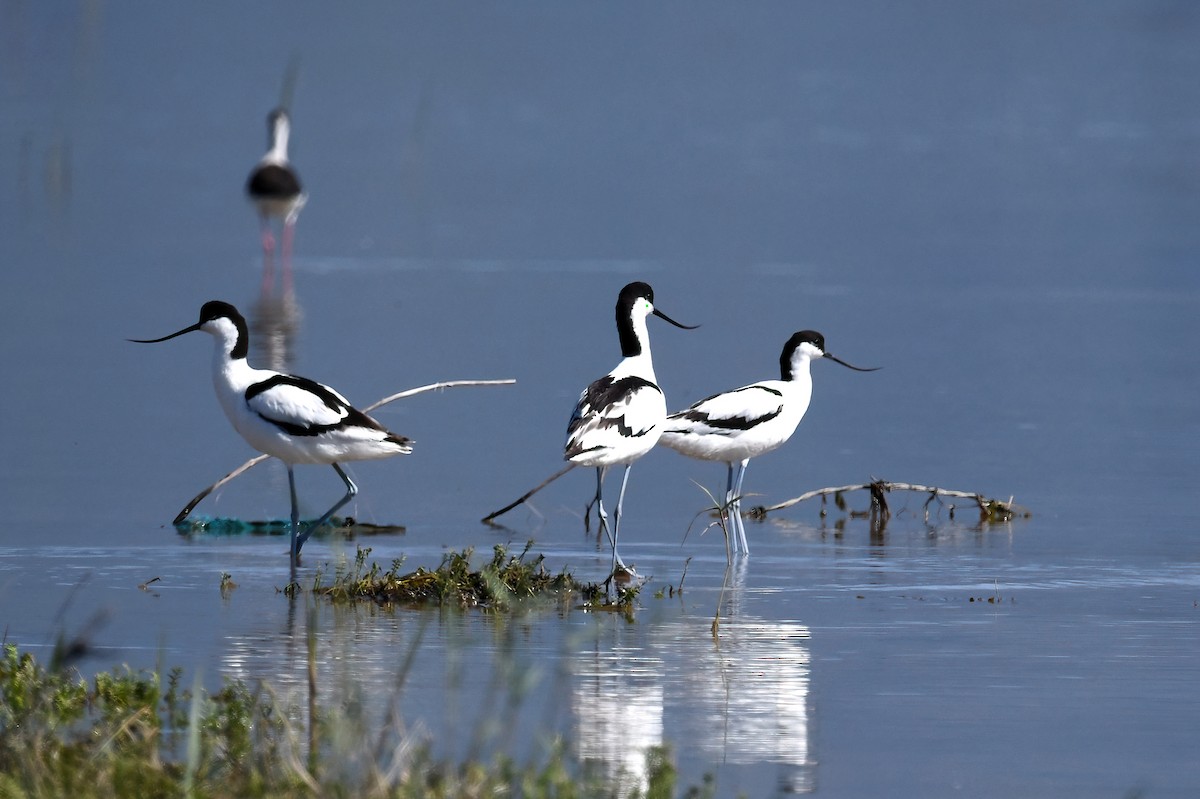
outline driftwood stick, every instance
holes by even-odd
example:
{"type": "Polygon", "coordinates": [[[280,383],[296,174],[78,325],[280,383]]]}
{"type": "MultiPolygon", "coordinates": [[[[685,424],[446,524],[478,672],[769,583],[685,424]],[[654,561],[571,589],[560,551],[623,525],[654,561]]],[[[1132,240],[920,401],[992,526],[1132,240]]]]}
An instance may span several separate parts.
{"type": "Polygon", "coordinates": [[[384,398],[364,408],[364,412],[369,412],[394,401],[430,391],[439,390],[455,387],[470,386],[488,386],[509,385],[517,383],[515,379],[497,379],[495,380],[460,380],[439,382],[400,392],[384,398]]]}
{"type": "Polygon", "coordinates": [[[1016,516],[1030,516],[1028,510],[1014,503],[1012,497],[1007,501],[987,497],[977,492],[962,491],[910,483],[873,480],[868,483],[816,489],[772,506],[757,506],[747,513],[754,518],[764,518],[768,513],[788,508],[810,499],[860,490],[871,491],[873,506],[880,506],[881,513],[888,514],[883,494],[893,491],[910,491],[929,495],[924,504],[927,514],[930,503],[943,497],[967,499],[972,501],[979,507],[983,520],[1006,521],[1016,516]]]}
{"type": "Polygon", "coordinates": [[[800,503],[819,496],[824,496],[869,488],[869,484],[855,484],[836,487],[821,488],[807,492],[799,496],[771,506],[757,506],[751,509],[750,514],[757,518],[764,517],[767,513],[788,508],[800,503]]]}
{"type": "Polygon", "coordinates": [[[200,502],[215,490],[261,462],[271,457],[265,454],[260,454],[242,464],[213,484],[204,489],[185,505],[173,520],[172,525],[182,524],[200,502]]]}
{"type": "MultiPolygon", "coordinates": [[[[516,379],[498,379],[494,380],[465,380],[443,381],[399,392],[386,397],[364,408],[364,412],[369,412],[392,402],[426,392],[464,386],[490,386],[515,384],[516,379]]],[[[172,524],[178,525],[184,522],[199,503],[211,493],[246,471],[269,458],[269,455],[261,454],[244,463],[196,495],[175,517],[172,524]]]]}
{"type": "Polygon", "coordinates": [[[571,470],[575,465],[569,462],[567,465],[528,491],[512,502],[482,518],[481,522],[487,524],[491,524],[493,520],[524,503],[536,493],[571,470]]]}

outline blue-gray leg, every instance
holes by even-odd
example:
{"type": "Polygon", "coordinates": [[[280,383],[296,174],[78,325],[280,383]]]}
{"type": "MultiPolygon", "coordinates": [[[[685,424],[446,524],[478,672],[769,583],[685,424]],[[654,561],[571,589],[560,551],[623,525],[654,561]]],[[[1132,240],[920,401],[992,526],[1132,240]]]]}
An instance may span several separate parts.
{"type": "Polygon", "coordinates": [[[300,549],[314,531],[329,520],[332,515],[352,499],[358,492],[357,487],[336,462],[331,465],[346,485],[347,493],[318,519],[307,527],[300,535],[296,541],[294,548],[294,555],[298,557],[300,549]]]}
{"type": "Polygon", "coordinates": [[[596,487],[596,493],[594,501],[597,507],[599,527],[605,534],[611,544],[613,544],[613,536],[608,524],[608,515],[604,508],[602,493],[603,481],[607,471],[607,466],[596,467],[597,480],[596,487]]]}
{"type": "Polygon", "coordinates": [[[612,536],[613,553],[612,566],[610,574],[610,580],[615,573],[618,567],[625,568],[625,565],[618,555],[617,544],[619,532],[619,525],[622,513],[623,505],[623,499],[627,484],[631,463],[625,464],[620,491],[616,508],[612,536]]]}
{"type": "Polygon", "coordinates": [[[745,459],[740,462],[733,490],[734,496],[731,517],[737,532],[741,552],[748,554],[749,550],[741,510],[742,486],[749,459],[745,459]]]}
{"type": "Polygon", "coordinates": [[[286,464],[288,477],[291,503],[290,530],[290,563],[294,579],[294,573],[297,566],[299,548],[297,543],[299,528],[299,514],[293,468],[291,464],[286,464]]]}
{"type": "Polygon", "coordinates": [[[734,519],[734,501],[736,496],[734,488],[735,484],[734,477],[734,462],[727,462],[727,484],[724,505],[720,511],[725,522],[724,528],[726,532],[727,544],[727,555],[731,543],[734,552],[740,552],[740,546],[736,523],[734,519]]]}

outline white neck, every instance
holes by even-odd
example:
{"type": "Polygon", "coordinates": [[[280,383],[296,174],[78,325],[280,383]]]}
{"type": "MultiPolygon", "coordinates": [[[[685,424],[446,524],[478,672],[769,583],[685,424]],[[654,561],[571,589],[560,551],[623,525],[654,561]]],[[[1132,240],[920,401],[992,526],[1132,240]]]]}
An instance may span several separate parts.
{"type": "Polygon", "coordinates": [[[657,385],[657,380],[655,374],[650,351],[648,347],[644,346],[640,355],[624,357],[611,373],[613,377],[618,379],[622,377],[631,376],[639,377],[657,385]]]}
{"type": "Polygon", "coordinates": [[[237,343],[239,333],[237,328],[229,319],[218,319],[207,324],[204,330],[214,337],[214,345],[212,365],[212,376],[217,395],[226,413],[233,419],[234,404],[243,401],[243,393],[256,379],[255,375],[257,371],[250,367],[246,358],[232,358],[232,352],[237,343]]]}
{"type": "Polygon", "coordinates": [[[812,391],[812,381],[810,368],[813,358],[808,354],[797,350],[791,361],[791,379],[782,383],[789,396],[789,405],[793,411],[798,411],[802,417],[810,402],[812,391]]]}
{"type": "Polygon", "coordinates": [[[288,143],[290,131],[290,125],[286,117],[281,116],[276,120],[272,138],[272,145],[270,150],[263,159],[264,162],[279,164],[287,164],[288,156],[288,143]]]}
{"type": "Polygon", "coordinates": [[[635,355],[626,355],[614,372],[614,376],[635,375],[656,383],[652,359],[647,321],[648,314],[637,310],[631,314],[630,325],[633,335],[637,340],[639,352],[635,355]]]}
{"type": "Polygon", "coordinates": [[[810,371],[812,360],[811,356],[798,350],[791,359],[790,366],[793,380],[811,380],[810,371]]]}

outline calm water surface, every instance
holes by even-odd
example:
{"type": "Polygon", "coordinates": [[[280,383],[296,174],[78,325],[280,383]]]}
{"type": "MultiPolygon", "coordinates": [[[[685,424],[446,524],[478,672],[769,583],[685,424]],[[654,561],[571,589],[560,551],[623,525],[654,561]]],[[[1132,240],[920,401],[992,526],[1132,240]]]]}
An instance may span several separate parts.
{"type": "MultiPolygon", "coordinates": [[[[528,6],[368,4],[347,10],[295,4],[206,10],[0,2],[0,250],[6,311],[0,321],[5,456],[0,463],[0,619],[6,640],[45,656],[58,636],[86,633],[92,649],[81,670],[180,664],[213,686],[228,677],[304,690],[307,629],[316,629],[323,694],[398,712],[443,755],[537,757],[555,737],[625,789],[641,784],[646,746],[668,743],[688,782],[713,772],[721,795],[1195,796],[1200,780],[1194,745],[1200,711],[1200,555],[1196,527],[1200,216],[1200,12],[1188,2],[999,5],[528,6]],[[651,327],[657,372],[672,408],[776,373],[779,348],[795,329],[818,328],[839,358],[884,370],[862,375],[817,362],[813,405],[791,443],[751,463],[746,485],[756,504],[876,477],[1011,496],[1034,511],[1030,519],[979,527],[968,508],[923,515],[923,496],[892,496],[897,515],[883,531],[809,502],[749,526],[753,554],[727,573],[721,538],[692,521],[724,479],[723,468],[655,450],[631,471],[622,550],[650,580],[633,619],[550,607],[497,618],[466,612],[334,608],[277,593],[288,577],[283,537],[180,535],[168,522],[191,495],[252,455],[220,415],[208,377],[212,342],[196,335],[151,348],[126,343],[190,325],[205,299],[231,300],[256,322],[255,356],[331,383],[359,404],[436,380],[515,377],[516,386],[427,393],[380,409],[381,421],[418,442],[412,457],[355,465],[354,517],[405,532],[308,544],[306,574],[365,545],[380,563],[434,566],[448,549],[534,546],[552,568],[602,578],[606,549],[581,529],[592,477],[573,472],[489,529],[477,520],[559,468],[565,422],[579,390],[618,360],[611,305],[624,282],[652,282],[660,308],[698,331],[651,327]],[[311,194],[297,233],[295,306],[282,325],[269,325],[255,221],[240,186],[264,146],[264,120],[291,59],[298,63],[292,155],[311,194]],[[222,597],[223,571],[239,586],[222,597]]],[[[287,475],[269,463],[203,501],[198,514],[248,520],[284,517],[287,475]]],[[[303,509],[319,514],[341,487],[329,468],[299,470],[303,509]]]]}

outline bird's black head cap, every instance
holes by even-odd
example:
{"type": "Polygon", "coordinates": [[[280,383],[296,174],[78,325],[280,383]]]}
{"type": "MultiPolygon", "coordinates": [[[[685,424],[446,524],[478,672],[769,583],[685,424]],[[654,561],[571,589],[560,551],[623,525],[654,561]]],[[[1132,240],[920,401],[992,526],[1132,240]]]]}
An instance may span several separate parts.
{"type": "Polygon", "coordinates": [[[202,306],[197,327],[201,326],[210,321],[221,318],[229,318],[235,325],[238,332],[238,339],[231,354],[232,358],[246,358],[248,354],[248,328],[245,320],[236,307],[229,303],[217,300],[210,300],[202,306]]]}
{"type": "Polygon", "coordinates": [[[641,299],[645,299],[653,305],[654,300],[653,289],[648,283],[636,281],[628,284],[620,291],[615,308],[615,316],[623,357],[635,356],[641,354],[641,345],[638,340],[632,324],[632,310],[636,302],[641,299]]]}
{"type": "Polygon", "coordinates": [[[824,352],[825,348],[825,342],[822,334],[812,330],[802,330],[793,334],[786,343],[782,351],[780,358],[781,379],[786,381],[793,379],[791,363],[794,353],[802,344],[807,343],[824,352]]]}

